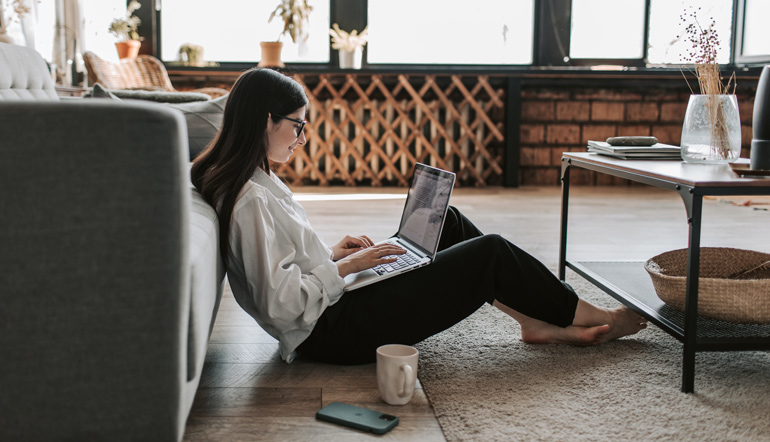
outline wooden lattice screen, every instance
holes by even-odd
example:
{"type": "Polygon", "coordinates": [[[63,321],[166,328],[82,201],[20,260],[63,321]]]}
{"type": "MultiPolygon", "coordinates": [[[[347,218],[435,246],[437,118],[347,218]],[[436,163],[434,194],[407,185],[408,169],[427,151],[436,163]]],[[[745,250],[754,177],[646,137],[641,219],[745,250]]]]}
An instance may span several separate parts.
{"type": "Polygon", "coordinates": [[[337,74],[304,74],[295,76],[306,88],[310,102],[306,129],[307,145],[296,151],[290,162],[277,168],[276,172],[293,185],[332,184],[381,186],[386,185],[407,186],[415,163],[420,162],[456,172],[461,185],[483,186],[503,184],[505,89],[486,76],[435,75],[337,74]]]}

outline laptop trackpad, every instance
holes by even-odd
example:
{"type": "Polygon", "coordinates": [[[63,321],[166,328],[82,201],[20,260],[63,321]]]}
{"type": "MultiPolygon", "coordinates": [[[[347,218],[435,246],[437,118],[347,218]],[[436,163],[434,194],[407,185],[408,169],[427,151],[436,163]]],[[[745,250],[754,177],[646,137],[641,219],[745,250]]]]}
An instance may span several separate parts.
{"type": "Polygon", "coordinates": [[[348,288],[353,285],[379,276],[373,269],[367,269],[360,272],[355,273],[347,275],[344,279],[345,283],[348,288]]]}

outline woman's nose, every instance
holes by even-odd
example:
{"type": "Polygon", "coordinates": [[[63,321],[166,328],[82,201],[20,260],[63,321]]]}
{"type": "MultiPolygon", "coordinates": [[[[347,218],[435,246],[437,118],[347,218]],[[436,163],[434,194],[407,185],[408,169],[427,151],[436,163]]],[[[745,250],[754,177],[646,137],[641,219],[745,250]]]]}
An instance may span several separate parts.
{"type": "Polygon", "coordinates": [[[298,138],[297,144],[301,145],[305,145],[307,141],[306,136],[306,132],[307,131],[303,130],[298,138]]]}

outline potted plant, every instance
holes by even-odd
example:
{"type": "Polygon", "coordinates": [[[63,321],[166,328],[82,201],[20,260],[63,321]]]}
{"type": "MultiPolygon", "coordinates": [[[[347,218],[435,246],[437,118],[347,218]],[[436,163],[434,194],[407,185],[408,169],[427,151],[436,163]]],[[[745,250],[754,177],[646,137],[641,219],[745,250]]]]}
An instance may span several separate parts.
{"type": "Polygon", "coordinates": [[[134,11],[140,8],[141,4],[136,0],[129,1],[129,3],[124,17],[116,18],[112,21],[109,27],[109,32],[117,37],[116,47],[118,51],[119,58],[135,58],[138,54],[142,39],[137,32],[138,27],[141,23],[140,19],[134,15],[134,11]]]}
{"type": "Polygon", "coordinates": [[[258,66],[270,66],[281,67],[285,66],[281,59],[281,52],[283,45],[281,38],[284,34],[288,34],[294,43],[307,41],[308,37],[306,30],[310,14],[314,8],[309,5],[307,0],[281,0],[279,4],[273,12],[269,15],[268,23],[272,21],[275,17],[280,17],[284,23],[284,26],[276,41],[266,42],[261,42],[262,56],[258,66]]]}
{"type": "Polygon", "coordinates": [[[335,23],[329,32],[331,36],[332,44],[332,48],[339,50],[339,67],[343,69],[349,68],[356,69],[361,69],[363,47],[365,46],[368,40],[368,28],[366,28],[359,34],[355,29],[349,33],[340,29],[338,24],[335,23]]]}

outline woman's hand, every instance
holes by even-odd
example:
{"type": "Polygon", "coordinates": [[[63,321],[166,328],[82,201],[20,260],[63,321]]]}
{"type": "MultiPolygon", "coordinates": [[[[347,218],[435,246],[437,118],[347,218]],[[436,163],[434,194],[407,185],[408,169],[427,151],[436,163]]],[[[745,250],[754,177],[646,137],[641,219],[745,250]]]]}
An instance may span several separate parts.
{"type": "Polygon", "coordinates": [[[365,235],[363,235],[356,237],[348,235],[338,243],[332,247],[333,253],[332,259],[335,261],[339,260],[363,249],[370,247],[375,243],[365,235]]]}
{"type": "Polygon", "coordinates": [[[373,267],[377,265],[395,262],[398,259],[393,255],[400,255],[406,253],[406,250],[396,245],[386,243],[361,249],[336,262],[340,276],[344,277],[352,273],[356,273],[373,267]]]}

